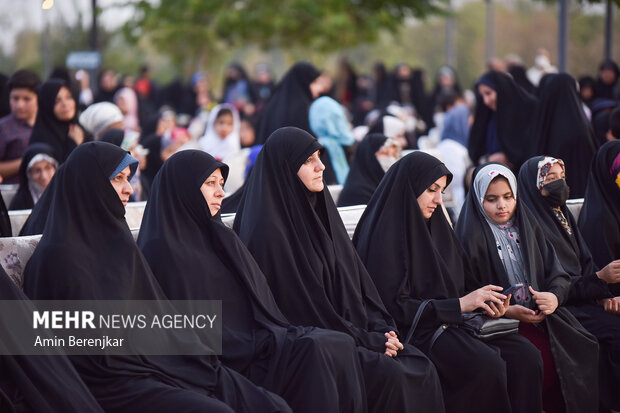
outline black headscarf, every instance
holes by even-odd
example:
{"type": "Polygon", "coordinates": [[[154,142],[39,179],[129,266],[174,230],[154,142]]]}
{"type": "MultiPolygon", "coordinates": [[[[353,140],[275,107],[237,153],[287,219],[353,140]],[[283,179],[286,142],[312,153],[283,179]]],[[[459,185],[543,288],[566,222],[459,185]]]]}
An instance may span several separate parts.
{"type": "MultiPolygon", "coordinates": [[[[103,411],[66,357],[59,354],[47,356],[0,356],[0,411],[16,412],[28,411],[53,413],[58,411],[79,413],[84,412],[103,412],[103,411]]],[[[12,340],[11,332],[6,329],[3,318],[8,316],[22,320],[24,325],[32,323],[32,312],[34,308],[23,293],[14,283],[0,265],[0,300],[21,300],[20,310],[12,314],[4,314],[0,319],[0,348],[3,348],[8,341],[12,340]]]]}
{"type": "Polygon", "coordinates": [[[386,339],[383,334],[393,328],[391,319],[380,300],[377,290],[356,253],[327,188],[317,193],[310,193],[296,174],[305,160],[322,146],[308,133],[297,128],[280,128],[271,135],[259,155],[247,183],[234,223],[234,228],[255,258],[266,277],[280,308],[289,321],[297,325],[318,326],[348,333],[355,338],[358,345],[383,353],[386,339]]]}
{"type": "MultiPolygon", "coordinates": [[[[52,218],[47,221],[40,241],[24,271],[24,290],[31,299],[52,300],[157,300],[166,311],[166,298],[134,240],[125,220],[125,209],[110,181],[110,177],[128,153],[118,147],[105,142],[89,142],[77,148],[54,176],[55,185],[49,214],[52,218]]],[[[242,391],[244,379],[227,387],[227,380],[238,380],[221,366],[216,356],[72,356],[71,361],[104,409],[131,410],[132,402],[148,410],[157,411],[162,409],[157,399],[148,397],[151,392],[160,392],[164,384],[170,389],[182,389],[228,401],[240,399],[232,390],[242,391]]],[[[192,405],[206,406],[212,400],[205,397],[192,405]]],[[[137,164],[131,166],[133,175],[137,164]]],[[[202,345],[196,340],[196,346],[202,345]]]]}
{"type": "Polygon", "coordinates": [[[20,185],[18,190],[11,202],[9,208],[11,210],[16,210],[33,209],[34,203],[29,187],[29,182],[27,169],[30,162],[37,154],[44,154],[56,159],[55,153],[52,147],[45,143],[36,143],[30,145],[24,153],[18,174],[19,175],[20,185]]]}
{"type": "Polygon", "coordinates": [[[262,328],[275,329],[289,324],[276,305],[268,285],[258,266],[237,235],[222,223],[220,213],[212,216],[200,188],[202,183],[219,167],[224,178],[228,176],[228,166],[216,160],[210,155],[201,151],[188,150],[175,154],[165,163],[155,179],[141,225],[138,243],[165,293],[170,299],[183,300],[201,300],[210,299],[223,301],[223,313],[230,318],[224,325],[223,358],[239,371],[244,371],[254,355],[254,348],[246,348],[252,345],[252,332],[259,324],[262,328]]]}
{"type": "Polygon", "coordinates": [[[599,66],[599,72],[605,69],[612,70],[615,74],[615,80],[610,84],[604,83],[599,75],[596,81],[594,92],[595,92],[594,99],[607,99],[616,100],[620,99],[620,91],[618,88],[618,82],[620,79],[620,69],[615,61],[609,59],[605,59],[599,66]]]}
{"type": "Polygon", "coordinates": [[[288,126],[294,126],[311,133],[308,116],[308,112],[313,99],[310,89],[310,84],[316,80],[322,73],[309,62],[299,62],[292,66],[279,83],[274,92],[259,116],[256,132],[256,144],[263,144],[276,129],[288,126]]]}
{"type": "Polygon", "coordinates": [[[592,163],[591,171],[588,180],[583,207],[580,213],[578,222],[581,233],[592,254],[594,261],[598,267],[602,268],[612,261],[620,258],[620,189],[616,183],[616,176],[611,173],[612,165],[620,153],[620,141],[614,140],[601,146],[592,163]]]}
{"type": "Polygon", "coordinates": [[[357,226],[353,240],[361,259],[371,275],[387,307],[401,331],[407,331],[422,300],[433,299],[434,316],[429,316],[430,312],[425,312],[425,316],[420,322],[421,327],[430,328],[429,323],[459,322],[461,314],[458,299],[464,292],[464,272],[466,268],[464,254],[442,210],[438,208],[428,221],[424,219],[416,198],[442,176],[447,176],[447,185],[451,181],[452,175],[445,165],[436,158],[423,152],[415,152],[404,157],[391,167],[377,188],[357,226]]]}
{"type": "Polygon", "coordinates": [[[539,89],[540,104],[537,112],[533,135],[537,146],[536,153],[549,155],[563,160],[571,168],[566,175],[566,180],[570,188],[570,198],[580,198],[584,196],[589,166],[596,152],[597,140],[591,125],[585,115],[577,90],[577,83],[570,75],[563,73],[561,74],[548,74],[543,77],[539,89]]]}
{"type": "Polygon", "coordinates": [[[520,86],[527,92],[531,94],[535,94],[535,87],[527,77],[526,70],[523,66],[519,65],[513,65],[508,69],[508,73],[512,76],[516,83],[520,86]]]}
{"type": "Polygon", "coordinates": [[[539,163],[544,160],[545,156],[539,156],[530,159],[523,164],[518,176],[519,200],[529,208],[543,232],[545,237],[553,246],[561,265],[571,277],[571,282],[573,286],[569,297],[572,302],[583,301],[607,298],[611,295],[606,283],[595,275],[597,269],[589,250],[577,226],[576,220],[565,205],[560,206],[561,213],[566,220],[571,232],[567,231],[544,198],[538,186],[538,177],[539,163]]]}
{"type": "Polygon", "coordinates": [[[536,98],[523,89],[508,75],[502,72],[491,71],[482,76],[492,83],[497,94],[497,110],[494,112],[485,105],[481,96],[476,89],[476,106],[474,122],[470,131],[468,150],[471,159],[476,165],[482,156],[486,154],[487,134],[489,121],[492,115],[495,121],[497,138],[501,150],[512,164],[514,170],[518,170],[521,164],[532,156],[536,148],[531,134],[532,130],[536,106],[536,98]]]}
{"type": "Polygon", "coordinates": [[[388,138],[381,134],[368,134],[358,146],[355,153],[348,176],[338,200],[338,206],[365,205],[367,204],[379,183],[385,174],[375,155],[388,138]]]}
{"type": "Polygon", "coordinates": [[[54,109],[56,98],[61,88],[66,86],[69,91],[69,86],[63,81],[59,79],[50,79],[43,84],[40,89],[38,95],[38,110],[36,120],[30,138],[30,144],[40,142],[49,144],[53,148],[60,163],[64,162],[76,145],[75,141],[68,136],[69,128],[72,121],[62,122],[54,115],[54,109]]]}

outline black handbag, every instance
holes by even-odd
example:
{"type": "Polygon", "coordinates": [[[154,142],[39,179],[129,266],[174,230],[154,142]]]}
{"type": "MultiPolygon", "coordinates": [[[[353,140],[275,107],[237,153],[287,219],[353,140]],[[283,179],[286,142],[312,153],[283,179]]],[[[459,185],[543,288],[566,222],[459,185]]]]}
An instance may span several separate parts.
{"type": "Polygon", "coordinates": [[[467,312],[462,314],[463,321],[458,326],[466,330],[476,337],[483,341],[487,341],[508,335],[518,333],[519,324],[519,320],[506,318],[502,317],[498,318],[493,318],[478,312],[467,312]]]}
{"type": "MultiPolygon", "coordinates": [[[[518,333],[519,321],[515,319],[503,318],[491,318],[482,313],[476,312],[467,312],[462,314],[462,321],[459,325],[447,324],[443,324],[439,326],[432,336],[429,348],[431,348],[440,335],[450,326],[454,326],[462,328],[466,330],[474,336],[483,341],[488,341],[493,339],[511,334],[518,333]]],[[[419,307],[413,320],[404,343],[410,343],[418,323],[425,308],[431,300],[424,300],[419,307]]]]}

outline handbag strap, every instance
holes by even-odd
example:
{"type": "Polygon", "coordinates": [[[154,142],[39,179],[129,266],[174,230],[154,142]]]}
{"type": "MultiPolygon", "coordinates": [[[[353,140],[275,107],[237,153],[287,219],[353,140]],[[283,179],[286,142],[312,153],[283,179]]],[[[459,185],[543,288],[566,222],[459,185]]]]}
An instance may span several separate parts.
{"type": "Polygon", "coordinates": [[[431,300],[429,299],[422,301],[422,302],[419,307],[413,320],[408,333],[405,340],[405,343],[410,343],[410,341],[415,331],[415,330],[425,308],[431,300]]]}

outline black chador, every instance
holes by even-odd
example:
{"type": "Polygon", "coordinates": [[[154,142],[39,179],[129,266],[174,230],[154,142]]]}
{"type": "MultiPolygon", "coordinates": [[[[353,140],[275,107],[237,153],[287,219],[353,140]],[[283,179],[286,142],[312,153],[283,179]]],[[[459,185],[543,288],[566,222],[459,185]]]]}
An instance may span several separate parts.
{"type": "Polygon", "coordinates": [[[229,167],[201,151],[187,150],[173,155],[164,165],[155,178],[142,222],[138,243],[167,297],[176,300],[221,300],[223,307],[223,363],[248,377],[254,382],[283,396],[295,412],[361,412],[366,410],[362,372],[357,358],[353,339],[344,333],[307,327],[291,326],[278,309],[264,275],[236,233],[222,223],[220,213],[212,215],[200,187],[218,167],[225,178],[229,167]]]}
{"type": "MultiPolygon", "coordinates": [[[[599,343],[600,370],[599,375],[601,404],[608,409],[620,409],[620,396],[617,391],[620,387],[620,361],[616,358],[620,351],[620,318],[616,315],[606,312],[597,300],[613,297],[609,285],[596,275],[597,268],[579,230],[575,219],[563,202],[549,202],[549,198],[542,195],[538,184],[540,171],[555,163],[559,163],[557,159],[540,156],[529,160],[522,166],[518,179],[518,185],[520,192],[520,199],[530,210],[544,233],[545,237],[553,246],[561,265],[571,278],[571,287],[566,307],[590,333],[596,337],[599,343]]],[[[568,164],[567,177],[571,172],[570,164],[568,164]]]]}
{"type": "MultiPolygon", "coordinates": [[[[558,408],[563,404],[567,412],[597,411],[598,405],[598,348],[595,338],[584,329],[564,305],[568,297],[570,288],[570,278],[559,262],[552,245],[545,239],[544,233],[527,206],[519,200],[515,176],[504,165],[491,163],[477,168],[473,176],[473,189],[468,194],[455,230],[469,258],[471,271],[465,285],[470,290],[489,283],[506,288],[520,280],[530,286],[536,291],[553,293],[557,298],[559,306],[539,323],[520,322],[520,333],[528,337],[543,353],[546,369],[554,366],[556,374],[551,371],[546,371],[547,381],[555,384],[543,389],[544,404],[558,408]],[[519,247],[499,249],[503,239],[497,238],[482,205],[489,183],[485,187],[480,184],[480,194],[476,189],[478,181],[489,180],[498,174],[506,178],[516,199],[515,212],[510,222],[511,238],[519,247]],[[549,348],[551,354],[545,361],[545,355],[549,348]],[[550,397],[557,394],[562,400],[550,397]]],[[[535,311],[537,307],[526,289],[522,294],[514,293],[511,305],[518,304],[535,311]]],[[[504,228],[500,233],[506,236],[504,228]]]]}
{"type": "Polygon", "coordinates": [[[388,138],[381,134],[368,134],[358,146],[355,153],[348,176],[338,200],[338,206],[366,205],[370,199],[380,181],[384,177],[385,173],[375,155],[388,138]]]}
{"type": "MultiPolygon", "coordinates": [[[[110,181],[118,168],[127,164],[134,173],[138,161],[128,163],[128,153],[114,145],[102,142],[91,142],[79,146],[56,173],[49,216],[40,241],[25,269],[24,278],[24,290],[31,299],[57,300],[158,300],[163,307],[167,301],[141,252],[135,242],[124,218],[125,208],[110,181]]],[[[214,411],[219,412],[246,411],[289,412],[289,408],[281,398],[253,384],[240,375],[222,366],[216,356],[107,356],[70,356],[74,366],[97,400],[106,411],[127,412],[214,411]]],[[[196,336],[196,346],[201,345],[196,336]]]]}
{"type": "Polygon", "coordinates": [[[427,353],[439,371],[447,412],[493,412],[497,411],[532,412],[541,410],[540,388],[542,363],[536,349],[524,338],[514,335],[484,343],[457,326],[463,320],[459,299],[468,291],[465,286],[469,265],[464,253],[440,206],[426,220],[416,199],[444,176],[448,185],[453,175],[436,157],[420,152],[415,152],[406,156],[391,167],[373,195],[356,229],[354,243],[382,298],[401,331],[408,331],[423,300],[431,300],[423,311],[412,341],[427,353]],[[451,325],[433,342],[433,337],[442,325],[451,325]]]}
{"type": "Polygon", "coordinates": [[[396,328],[383,305],[375,287],[355,251],[328,190],[324,188],[318,192],[310,192],[297,174],[303,164],[321,148],[317,140],[307,133],[297,128],[281,128],[272,134],[263,148],[247,182],[240,207],[235,218],[234,228],[253,255],[267,279],[279,308],[291,323],[306,326],[315,326],[345,332],[355,339],[363,370],[370,411],[441,411],[443,407],[440,385],[433,365],[420,351],[409,345],[394,359],[385,355],[387,338],[385,334],[396,328]]]}
{"type": "MultiPolygon", "coordinates": [[[[618,175],[620,171],[620,140],[608,142],[601,146],[592,164],[588,180],[583,207],[580,213],[578,222],[579,228],[597,266],[602,268],[613,260],[620,259],[620,187],[618,175]]],[[[615,295],[620,295],[620,288],[616,286],[615,295]]]]}

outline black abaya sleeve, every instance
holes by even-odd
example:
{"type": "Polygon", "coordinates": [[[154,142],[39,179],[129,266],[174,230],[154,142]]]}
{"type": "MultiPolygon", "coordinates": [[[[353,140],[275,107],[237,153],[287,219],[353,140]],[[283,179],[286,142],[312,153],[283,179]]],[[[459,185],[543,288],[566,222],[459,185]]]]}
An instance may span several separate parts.
{"type": "MultiPolygon", "coordinates": [[[[567,301],[571,284],[570,277],[562,267],[557,257],[552,245],[549,241],[545,240],[545,242],[539,242],[538,244],[540,248],[541,254],[544,260],[544,267],[546,276],[544,280],[545,291],[550,292],[556,295],[558,299],[558,304],[561,306],[567,301]]],[[[536,238],[540,240],[544,239],[544,234],[539,230],[536,238]]]]}

